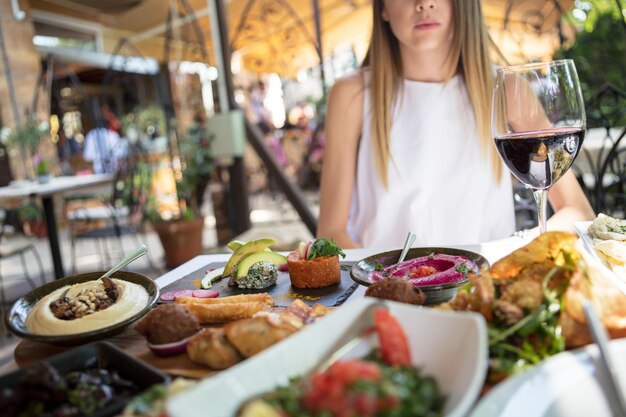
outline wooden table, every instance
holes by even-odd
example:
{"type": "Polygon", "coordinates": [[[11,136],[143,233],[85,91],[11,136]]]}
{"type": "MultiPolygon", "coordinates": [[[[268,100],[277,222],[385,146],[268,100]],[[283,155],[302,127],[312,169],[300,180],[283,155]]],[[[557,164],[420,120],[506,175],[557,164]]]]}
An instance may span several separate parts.
{"type": "MultiPolygon", "coordinates": [[[[204,377],[212,374],[215,372],[199,365],[195,365],[184,355],[172,358],[159,358],[148,350],[145,339],[128,327],[126,330],[108,340],[140,359],[171,374],[192,377],[204,377]]],[[[23,340],[16,348],[14,354],[15,360],[0,368],[0,375],[66,350],[71,348],[50,345],[23,340]]],[[[161,276],[155,280],[160,289],[168,285],[211,263],[218,262],[224,262],[231,256],[227,254],[204,255],[196,257],[175,269],[161,276]]],[[[476,245],[460,245],[455,247],[479,253],[486,257],[491,264],[518,247],[529,242],[517,236],[505,239],[476,245]]],[[[357,261],[371,255],[398,248],[368,248],[347,250],[345,261],[357,261]]],[[[362,297],[365,292],[365,287],[359,286],[357,290],[347,299],[347,303],[362,297]]]]}
{"type": "Polygon", "coordinates": [[[53,199],[54,195],[70,191],[75,191],[113,182],[114,178],[114,174],[93,174],[91,175],[69,176],[53,177],[48,183],[42,184],[35,182],[26,183],[15,186],[0,187],[0,203],[12,200],[21,199],[33,196],[41,197],[42,201],[52,260],[54,266],[55,278],[59,279],[65,276],[58,236],[55,209],[53,199]]]}

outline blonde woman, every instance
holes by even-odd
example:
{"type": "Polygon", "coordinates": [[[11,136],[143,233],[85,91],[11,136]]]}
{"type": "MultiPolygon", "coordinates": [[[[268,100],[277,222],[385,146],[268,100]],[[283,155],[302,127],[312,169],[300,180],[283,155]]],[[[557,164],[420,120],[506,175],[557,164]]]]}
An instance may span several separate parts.
{"type": "MultiPolygon", "coordinates": [[[[401,246],[409,229],[417,234],[416,245],[448,245],[477,243],[509,236],[514,232],[515,222],[510,174],[497,155],[490,132],[490,119],[493,76],[480,0],[373,0],[373,31],[369,50],[362,69],[355,75],[339,80],[330,91],[326,124],[326,144],[321,187],[321,202],[318,235],[334,238],[343,248],[401,246]]],[[[593,218],[593,212],[575,178],[570,171],[550,190],[550,201],[555,213],[547,225],[551,229],[572,229],[574,221],[593,218]]]]}

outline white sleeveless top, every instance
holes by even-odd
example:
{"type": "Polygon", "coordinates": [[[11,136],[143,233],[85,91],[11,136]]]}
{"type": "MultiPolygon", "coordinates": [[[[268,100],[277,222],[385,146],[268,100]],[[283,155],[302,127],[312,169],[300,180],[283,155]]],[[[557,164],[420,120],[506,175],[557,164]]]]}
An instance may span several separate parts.
{"type": "Polygon", "coordinates": [[[481,152],[474,115],[463,78],[459,74],[446,83],[428,83],[405,80],[402,98],[394,108],[390,140],[390,150],[392,157],[388,165],[388,189],[384,187],[379,178],[372,155],[374,151],[371,134],[371,109],[368,82],[369,74],[365,73],[364,107],[362,133],[358,150],[356,178],[348,224],[348,232],[355,241],[365,247],[402,247],[409,229],[418,234],[414,246],[439,246],[478,243],[509,236],[515,231],[514,207],[510,173],[504,166],[500,184],[495,180],[491,166],[481,152]]]}

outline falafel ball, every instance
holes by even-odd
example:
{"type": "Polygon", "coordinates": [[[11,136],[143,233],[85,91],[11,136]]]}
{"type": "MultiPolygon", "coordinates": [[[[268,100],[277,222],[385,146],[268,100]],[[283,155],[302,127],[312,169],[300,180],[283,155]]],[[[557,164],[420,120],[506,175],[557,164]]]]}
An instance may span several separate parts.
{"type": "Polygon", "coordinates": [[[163,304],[153,309],[136,323],[133,327],[136,331],[144,336],[150,344],[164,344],[179,341],[191,336],[200,330],[200,326],[196,317],[181,305],[175,304],[163,304]]]}
{"type": "Polygon", "coordinates": [[[426,297],[422,290],[416,287],[404,279],[388,277],[371,284],[364,294],[367,296],[378,298],[405,303],[409,304],[420,305],[424,304],[426,297]]]}

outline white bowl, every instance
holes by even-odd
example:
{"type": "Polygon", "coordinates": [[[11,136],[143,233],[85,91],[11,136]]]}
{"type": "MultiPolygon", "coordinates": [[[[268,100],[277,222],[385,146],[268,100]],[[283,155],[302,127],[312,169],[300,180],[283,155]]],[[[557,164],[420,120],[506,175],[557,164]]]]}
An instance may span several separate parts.
{"type": "MultiPolygon", "coordinates": [[[[379,301],[370,297],[346,304],[318,322],[251,358],[230,369],[203,381],[193,388],[170,399],[166,405],[170,417],[234,416],[240,405],[251,397],[287,383],[290,377],[302,375],[315,367],[323,353],[331,348],[348,332],[356,332],[364,326],[355,321],[362,311],[370,305],[379,301]]],[[[414,365],[423,370],[423,374],[433,376],[439,384],[441,392],[448,397],[443,411],[446,416],[463,416],[468,412],[478,397],[486,374],[488,353],[486,325],[481,315],[472,313],[439,311],[427,308],[385,301],[393,315],[400,321],[408,336],[414,365]]]]}
{"type": "MultiPolygon", "coordinates": [[[[526,371],[499,384],[482,399],[472,413],[470,417],[524,417],[528,416],[539,417],[611,417],[613,413],[605,395],[609,386],[605,376],[595,365],[599,362],[597,345],[591,345],[582,349],[560,353],[546,360],[526,371]]],[[[626,396],[626,339],[617,339],[609,343],[615,367],[614,371],[620,380],[622,392],[626,396]]]]}

